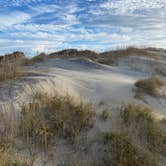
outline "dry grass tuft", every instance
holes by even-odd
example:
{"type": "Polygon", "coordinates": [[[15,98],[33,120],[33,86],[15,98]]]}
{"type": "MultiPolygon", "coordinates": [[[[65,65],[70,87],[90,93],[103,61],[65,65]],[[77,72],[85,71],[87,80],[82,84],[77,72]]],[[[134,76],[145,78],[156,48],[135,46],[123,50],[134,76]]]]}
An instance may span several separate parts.
{"type": "Polygon", "coordinates": [[[107,157],[104,159],[104,163],[105,165],[120,166],[157,166],[157,162],[152,154],[148,151],[134,143],[128,135],[127,137],[127,134],[121,131],[122,132],[118,132],[106,133],[104,136],[104,143],[106,146],[107,157]]]}
{"type": "Polygon", "coordinates": [[[45,53],[40,53],[40,54],[29,59],[27,59],[24,61],[24,65],[32,65],[36,63],[42,62],[47,58],[45,53]]]}
{"type": "Polygon", "coordinates": [[[128,126],[133,125],[131,124],[136,123],[138,124],[142,122],[142,121],[153,122],[154,122],[154,118],[152,114],[152,110],[151,108],[136,104],[132,103],[128,103],[130,104],[127,104],[123,106],[122,105],[121,112],[121,117],[123,121],[124,124],[128,126]]]}
{"type": "Polygon", "coordinates": [[[108,109],[104,109],[101,113],[100,117],[101,117],[102,120],[104,120],[108,119],[109,115],[108,109]]]}
{"type": "Polygon", "coordinates": [[[40,145],[41,146],[42,145],[47,148],[49,144],[51,144],[52,139],[56,136],[61,136],[67,139],[73,143],[74,143],[77,136],[82,129],[90,127],[92,124],[91,119],[93,115],[92,109],[90,105],[89,104],[81,103],[75,104],[71,97],[58,97],[60,96],[51,97],[41,94],[37,94],[34,100],[30,104],[22,106],[21,117],[21,125],[20,123],[21,131],[21,135],[28,144],[40,145]]]}
{"type": "Polygon", "coordinates": [[[160,165],[161,160],[161,156],[166,156],[166,134],[165,130],[166,128],[166,124],[162,122],[155,119],[152,112],[151,108],[136,104],[132,103],[123,105],[120,111],[120,119],[121,121],[118,128],[116,127],[111,129],[111,131],[104,133],[103,140],[103,147],[101,151],[104,154],[101,160],[99,161],[101,166],[109,165],[114,166],[156,166],[160,165]]]}
{"type": "Polygon", "coordinates": [[[157,77],[155,76],[153,76],[147,79],[139,80],[135,83],[135,85],[137,88],[138,92],[142,92],[152,96],[156,96],[158,95],[158,91],[157,91],[160,87],[165,85],[165,82],[161,80],[157,77]]]}
{"type": "Polygon", "coordinates": [[[15,130],[16,126],[14,123],[11,123],[10,119],[9,119],[7,114],[2,112],[0,112],[0,146],[0,165],[3,166],[30,166],[29,163],[29,161],[25,159],[26,158],[20,156],[14,149],[15,144],[16,132],[15,130]]]}
{"type": "Polygon", "coordinates": [[[166,117],[163,117],[160,121],[161,124],[165,124],[166,126],[166,117]]]}
{"type": "Polygon", "coordinates": [[[9,149],[0,149],[1,150],[0,155],[0,165],[3,166],[30,166],[29,161],[22,157],[17,155],[11,148],[7,148],[9,149]]]}
{"type": "Polygon", "coordinates": [[[3,82],[7,80],[14,79],[22,77],[26,75],[25,71],[24,73],[23,70],[22,61],[16,60],[10,61],[7,60],[5,61],[0,62],[0,82],[3,82]]]}
{"type": "Polygon", "coordinates": [[[162,130],[161,129],[160,122],[155,119],[152,113],[152,109],[148,107],[140,105],[135,105],[137,104],[129,103],[131,104],[124,105],[121,109],[121,115],[122,123],[126,128],[126,129],[131,135],[135,139],[140,140],[137,142],[139,142],[146,148],[150,151],[156,153],[160,153],[165,156],[166,152],[166,132],[162,130]]]}
{"type": "Polygon", "coordinates": [[[148,94],[152,96],[157,96],[158,94],[158,90],[157,92],[158,88],[159,88],[165,85],[165,82],[161,80],[157,77],[156,76],[152,76],[152,77],[146,79],[140,80],[138,80],[135,84],[135,85],[138,89],[137,88],[138,92],[142,92],[148,94]]]}

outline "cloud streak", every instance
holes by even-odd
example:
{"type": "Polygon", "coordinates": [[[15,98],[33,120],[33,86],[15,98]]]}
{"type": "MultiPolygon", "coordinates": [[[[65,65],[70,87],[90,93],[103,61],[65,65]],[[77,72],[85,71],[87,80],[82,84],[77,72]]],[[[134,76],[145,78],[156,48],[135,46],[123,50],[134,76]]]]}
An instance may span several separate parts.
{"type": "Polygon", "coordinates": [[[158,9],[165,8],[166,6],[166,1],[164,0],[149,0],[151,1],[147,0],[120,0],[116,1],[110,0],[106,2],[104,2],[104,3],[100,5],[100,7],[110,10],[110,9],[114,9],[113,11],[120,14],[124,13],[129,14],[127,13],[132,13],[137,10],[143,10],[158,9]]]}
{"type": "Polygon", "coordinates": [[[0,1],[0,6],[2,7],[0,10],[0,54],[14,51],[18,49],[32,55],[37,51],[51,51],[70,47],[82,49],[82,48],[99,50],[106,50],[120,46],[133,45],[156,45],[159,47],[165,47],[166,41],[166,0],[117,0],[119,1],[111,0],[70,0],[72,1],[62,0],[7,0],[5,1],[0,1]]]}
{"type": "Polygon", "coordinates": [[[13,12],[8,14],[4,13],[6,14],[1,14],[0,17],[0,29],[2,29],[6,27],[7,29],[7,27],[11,27],[11,26],[23,23],[29,19],[30,17],[29,15],[23,12],[13,12]]]}

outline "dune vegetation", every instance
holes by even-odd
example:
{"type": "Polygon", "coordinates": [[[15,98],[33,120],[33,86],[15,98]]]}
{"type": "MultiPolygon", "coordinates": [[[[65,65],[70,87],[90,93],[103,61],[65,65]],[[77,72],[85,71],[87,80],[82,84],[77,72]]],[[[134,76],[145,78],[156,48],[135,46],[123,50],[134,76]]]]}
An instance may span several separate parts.
{"type": "MultiPolygon", "coordinates": [[[[91,104],[83,102],[77,102],[71,97],[69,95],[65,96],[51,96],[41,93],[37,93],[32,101],[28,104],[23,104],[17,125],[9,123],[3,114],[1,119],[1,131],[0,135],[1,139],[0,146],[1,151],[0,164],[3,165],[16,165],[23,166],[21,165],[33,166],[36,159],[36,155],[40,150],[48,153],[54,145],[54,139],[57,138],[63,139],[73,146],[77,141],[77,137],[83,132],[93,129],[94,118],[98,116],[94,112],[94,108],[91,104]],[[22,141],[25,149],[29,150],[28,158],[18,153],[14,149],[16,146],[15,139],[18,139],[22,141]],[[5,128],[2,128],[5,124],[5,128]]],[[[100,133],[98,137],[102,137],[98,143],[95,137],[93,142],[96,141],[96,144],[101,146],[101,153],[105,154],[102,159],[98,159],[94,162],[96,166],[106,166],[104,165],[121,166],[158,166],[160,162],[160,157],[166,155],[166,124],[163,119],[161,120],[156,120],[153,114],[153,110],[149,107],[132,103],[121,106],[119,117],[117,117],[117,123],[119,127],[114,126],[110,132],[100,133]]],[[[101,113],[99,119],[102,121],[110,121],[110,126],[112,122],[109,116],[108,110],[104,109],[101,113]]],[[[91,148],[90,144],[87,148],[91,148]]],[[[77,161],[81,160],[79,157],[77,161]]],[[[97,155],[100,152],[96,152],[97,155]]]]}
{"type": "Polygon", "coordinates": [[[122,106],[120,112],[120,120],[121,126],[119,129],[113,130],[104,134],[104,144],[107,154],[104,159],[105,165],[109,165],[111,162],[113,166],[140,166],[155,166],[159,165],[160,161],[160,157],[166,155],[166,125],[164,125],[164,130],[161,125],[160,126],[161,121],[156,120],[154,116],[151,108],[133,103],[129,103],[122,106]]]}
{"type": "Polygon", "coordinates": [[[33,57],[29,58],[25,58],[24,60],[24,64],[25,66],[30,65],[34,65],[36,63],[42,62],[43,61],[47,58],[45,53],[41,53],[33,57]]]}
{"type": "Polygon", "coordinates": [[[75,103],[73,99],[70,96],[60,97],[57,95],[53,97],[43,94],[36,94],[36,95],[33,101],[27,105],[22,106],[21,117],[21,125],[20,123],[21,131],[21,135],[24,139],[30,143],[33,142],[34,144],[37,143],[41,146],[42,145],[46,147],[50,144],[52,140],[55,136],[59,136],[68,139],[73,144],[75,140],[80,131],[84,128],[87,128],[92,126],[92,122],[91,120],[93,116],[94,112],[92,110],[91,105],[82,102],[78,103],[75,103]]]}
{"type": "Polygon", "coordinates": [[[34,57],[30,58],[28,58],[22,55],[20,56],[21,53],[17,52],[15,53],[3,56],[4,57],[0,59],[0,83],[4,82],[8,80],[12,80],[20,78],[25,76],[34,75],[33,73],[30,73],[25,70],[24,67],[28,65],[32,65],[36,63],[44,61],[46,55],[43,53],[40,54],[34,57]],[[15,55],[19,55],[18,57],[15,55]]]}
{"type": "Polygon", "coordinates": [[[162,130],[162,128],[160,124],[160,121],[155,119],[153,112],[153,111],[154,110],[149,107],[131,103],[126,105],[121,109],[121,115],[122,123],[126,128],[126,130],[131,132],[131,136],[134,137],[139,140],[140,144],[142,144],[144,148],[145,148],[151,152],[156,153],[160,153],[164,156],[166,152],[165,142],[166,140],[166,132],[162,130]]]}
{"type": "Polygon", "coordinates": [[[71,145],[75,143],[77,137],[82,130],[86,130],[90,129],[93,125],[93,121],[92,119],[94,115],[93,109],[91,105],[87,103],[82,102],[76,103],[72,97],[67,96],[63,97],[58,95],[51,97],[45,94],[37,93],[32,102],[28,104],[23,104],[21,112],[17,124],[13,123],[12,124],[8,118],[8,115],[2,114],[0,121],[1,122],[0,127],[0,165],[4,166],[9,165],[16,165],[20,166],[25,165],[31,166],[34,164],[36,155],[40,149],[48,152],[50,147],[53,146],[54,138],[57,137],[67,140],[71,145]],[[15,142],[18,139],[23,142],[23,148],[28,150],[27,158],[24,154],[23,158],[19,153],[14,152],[15,142]]]}
{"type": "MultiPolygon", "coordinates": [[[[45,59],[60,58],[75,58],[73,57],[82,58],[87,58],[99,63],[106,64],[116,64],[117,60],[122,57],[131,56],[137,55],[142,56],[155,58],[158,57],[157,53],[152,53],[150,48],[138,48],[131,47],[123,49],[114,51],[105,52],[101,53],[97,53],[93,51],[88,50],[84,50],[70,49],[64,50],[57,52],[49,54],[41,53],[31,58],[27,58],[22,52],[16,52],[2,56],[0,56],[0,82],[11,79],[13,79],[24,76],[26,72],[23,72],[23,66],[30,65],[32,65],[36,63],[44,61],[45,59]]],[[[152,83],[154,80],[153,78],[152,83]]],[[[153,90],[152,93],[154,93],[153,90]]]]}
{"type": "Polygon", "coordinates": [[[151,77],[146,79],[138,80],[135,84],[135,85],[137,88],[137,92],[140,93],[142,92],[143,93],[153,96],[157,96],[158,94],[158,89],[166,84],[165,83],[165,82],[159,78],[155,76],[153,76],[151,77]]]}
{"type": "MultiPolygon", "coordinates": [[[[159,117],[155,117],[153,108],[144,104],[130,102],[132,97],[125,94],[132,92],[132,86],[135,85],[136,93],[146,94],[148,97],[153,96],[158,103],[159,89],[166,84],[160,77],[155,76],[135,82],[131,77],[127,77],[124,84],[127,89],[124,93],[129,102],[122,104],[117,102],[114,107],[114,101],[107,101],[111,103],[101,102],[97,105],[85,102],[79,98],[74,98],[70,95],[56,93],[52,96],[44,92],[56,86],[54,90],[59,87],[54,80],[56,76],[61,79],[60,82],[65,80],[68,88],[70,83],[66,81],[70,77],[59,77],[57,70],[55,74],[49,73],[49,77],[44,77],[47,74],[41,72],[41,76],[39,80],[31,76],[29,80],[34,80],[35,86],[29,87],[25,90],[33,90],[27,96],[23,93],[24,100],[18,101],[21,98],[16,98],[13,91],[13,98],[8,97],[10,101],[14,98],[20,104],[16,114],[7,110],[0,112],[0,166],[27,166],[46,165],[50,165],[50,160],[54,165],[61,166],[85,166],[83,165],[95,166],[164,166],[166,151],[166,118],[156,119],[159,117]],[[37,83],[47,80],[49,78],[53,84],[46,84],[39,85],[39,89],[35,87],[37,83]],[[56,157],[62,153],[62,162],[56,157]],[[36,93],[43,88],[43,92],[36,93]],[[46,85],[46,90],[42,86],[46,85]],[[77,155],[73,157],[73,153],[77,155]],[[41,164],[36,164],[37,161],[41,164]],[[131,85],[131,80],[133,81],[131,85]],[[128,85],[129,78],[130,80],[128,85]]],[[[28,68],[30,72],[39,67],[34,63],[42,62],[49,58],[53,58],[54,54],[50,55],[41,54],[32,58],[25,58],[21,61],[17,60],[9,59],[0,63],[0,84],[6,81],[23,77],[33,73],[24,72],[24,69],[28,68]]],[[[64,57],[72,55],[74,57],[83,53],[93,56],[94,52],[70,50],[60,52],[64,57]]],[[[100,84],[94,86],[90,85],[90,89],[96,95],[101,92],[104,94],[108,89],[104,87],[104,92],[100,83],[100,79],[96,79],[100,84]],[[99,91],[95,90],[99,87],[99,91]]],[[[117,51],[107,54],[110,64],[115,57],[112,55],[120,55],[122,53],[117,51]]],[[[115,86],[113,90],[119,88],[117,92],[120,99],[123,89],[119,86],[115,86]]],[[[42,63],[38,65],[46,72],[51,71],[46,67],[42,63]]],[[[131,49],[125,50],[126,56],[133,51],[140,51],[131,49]]],[[[121,83],[125,77],[120,79],[116,79],[121,83]]],[[[86,88],[85,92],[89,87],[85,83],[86,88]]],[[[40,70],[34,72],[40,74],[40,70]]],[[[55,57],[56,58],[60,55],[57,53],[55,57]]],[[[96,59],[99,54],[95,53],[96,59]]],[[[69,66],[73,65],[75,63],[70,63],[69,66]]],[[[91,75],[84,75],[91,78],[91,75]]],[[[77,72],[69,73],[73,75],[77,72]]],[[[93,81],[95,77],[93,71],[93,81]]],[[[102,77],[102,81],[107,78],[102,77]]],[[[17,95],[21,91],[16,91],[17,95]]],[[[139,77],[134,78],[136,81],[139,77]]],[[[57,92],[61,92],[60,88],[57,92]]],[[[2,106],[0,109],[4,106],[2,101],[2,106]]],[[[146,55],[151,57],[151,54],[146,55]]],[[[72,84],[74,82],[71,78],[72,84]]],[[[109,84],[103,84],[104,86],[109,84]]],[[[82,60],[81,65],[83,66],[82,60]]],[[[80,87],[80,82],[78,82],[80,87]]]]}
{"type": "Polygon", "coordinates": [[[6,81],[7,80],[14,79],[24,76],[25,74],[22,70],[21,65],[20,63],[15,61],[11,62],[7,61],[3,61],[5,62],[0,63],[0,82],[6,81]]]}

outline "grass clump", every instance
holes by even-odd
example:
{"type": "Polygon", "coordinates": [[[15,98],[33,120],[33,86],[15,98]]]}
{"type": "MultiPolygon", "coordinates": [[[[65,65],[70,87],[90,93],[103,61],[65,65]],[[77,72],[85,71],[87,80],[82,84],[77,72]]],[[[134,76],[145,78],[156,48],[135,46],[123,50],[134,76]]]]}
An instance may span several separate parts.
{"type": "Polygon", "coordinates": [[[37,145],[43,145],[47,148],[48,145],[51,144],[52,139],[56,136],[61,136],[67,139],[73,143],[75,142],[75,140],[79,133],[82,129],[90,127],[92,123],[91,120],[93,114],[91,106],[89,104],[81,103],[76,104],[71,97],[58,97],[60,96],[51,97],[42,94],[38,94],[33,101],[29,104],[22,107],[21,116],[21,125],[20,123],[21,130],[21,134],[26,142],[32,144],[37,145]]]}
{"type": "Polygon", "coordinates": [[[105,109],[101,112],[100,118],[101,117],[102,120],[104,120],[108,119],[109,115],[108,111],[109,110],[105,109]]]}
{"type": "Polygon", "coordinates": [[[152,113],[152,109],[148,107],[140,105],[134,104],[135,103],[130,103],[126,105],[124,105],[121,109],[121,114],[122,123],[127,131],[127,132],[131,134],[131,136],[139,142],[146,148],[150,151],[155,153],[159,153],[163,155],[165,155],[166,153],[166,132],[163,130],[161,130],[160,122],[155,119],[152,113]]]}
{"type": "Polygon", "coordinates": [[[135,85],[137,88],[138,92],[142,92],[152,96],[157,96],[158,94],[158,90],[157,92],[158,88],[159,88],[165,84],[164,81],[160,80],[158,77],[154,76],[151,77],[147,79],[139,80],[135,83],[135,85]]]}
{"type": "Polygon", "coordinates": [[[122,131],[118,132],[115,131],[110,133],[105,133],[104,138],[104,143],[106,146],[106,151],[105,149],[106,154],[105,156],[106,158],[102,161],[104,161],[104,165],[121,166],[157,166],[157,162],[150,152],[145,150],[145,149],[135,143],[126,133],[122,131]]]}
{"type": "Polygon", "coordinates": [[[42,62],[47,58],[45,53],[41,53],[29,59],[28,58],[24,60],[24,64],[27,65],[34,65],[36,63],[42,62]]]}
{"type": "Polygon", "coordinates": [[[165,124],[166,126],[166,117],[163,117],[160,121],[161,124],[165,124]]]}
{"type": "Polygon", "coordinates": [[[161,158],[166,156],[166,125],[159,120],[156,120],[152,112],[151,108],[141,105],[133,103],[129,103],[122,106],[120,111],[120,115],[119,117],[121,121],[118,128],[116,127],[111,129],[111,131],[107,131],[104,135],[103,140],[103,149],[102,147],[103,155],[99,165],[106,166],[104,165],[119,166],[156,166],[160,165],[162,161],[161,158]]]}
{"type": "Polygon", "coordinates": [[[16,126],[12,123],[7,114],[1,111],[0,114],[0,148],[0,166],[29,166],[29,161],[24,158],[23,156],[21,157],[14,149],[15,144],[16,132],[14,131],[16,126]]]}
{"type": "Polygon", "coordinates": [[[124,124],[128,126],[132,125],[134,123],[138,124],[142,122],[143,121],[147,121],[148,123],[152,122],[152,123],[154,122],[154,118],[152,114],[152,109],[148,107],[143,106],[138,104],[130,103],[127,104],[121,107],[121,117],[124,124]]]}
{"type": "Polygon", "coordinates": [[[0,64],[0,82],[2,82],[10,79],[14,79],[24,76],[25,74],[26,73],[22,72],[22,67],[20,63],[18,62],[13,62],[5,61],[1,63],[0,64]]]}
{"type": "Polygon", "coordinates": [[[0,147],[0,165],[3,166],[30,166],[29,161],[22,157],[16,154],[16,151],[15,153],[13,149],[12,151],[12,148],[3,149],[3,151],[0,147]]]}

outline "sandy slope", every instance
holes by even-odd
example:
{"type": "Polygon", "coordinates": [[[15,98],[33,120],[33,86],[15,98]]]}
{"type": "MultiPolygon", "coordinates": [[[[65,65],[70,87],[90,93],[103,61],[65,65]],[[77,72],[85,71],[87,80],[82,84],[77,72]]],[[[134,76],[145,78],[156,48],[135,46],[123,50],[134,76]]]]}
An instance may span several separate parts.
{"type": "MultiPolygon", "coordinates": [[[[156,115],[166,115],[166,99],[153,98],[148,96],[145,96],[144,100],[139,100],[134,98],[135,93],[133,89],[135,81],[147,77],[151,75],[151,73],[139,72],[129,68],[129,66],[123,64],[122,66],[110,66],[98,64],[93,62],[89,60],[77,59],[51,59],[34,65],[26,67],[26,70],[35,74],[35,76],[31,76],[12,81],[7,82],[0,87],[0,110],[6,111],[12,113],[13,120],[19,111],[22,104],[28,102],[32,100],[33,96],[36,92],[43,92],[48,93],[54,95],[57,90],[61,94],[65,94],[67,93],[73,96],[77,99],[89,100],[98,106],[97,108],[100,108],[99,103],[103,103],[109,107],[114,112],[116,117],[117,107],[121,107],[123,103],[132,101],[136,102],[140,102],[149,105],[154,108],[156,115]]],[[[100,151],[100,144],[96,145],[94,144],[90,146],[89,152],[85,154],[81,148],[87,145],[88,146],[91,141],[98,138],[99,131],[106,131],[110,129],[110,123],[107,124],[97,120],[94,124],[93,130],[88,134],[88,139],[77,141],[80,143],[77,145],[77,152],[75,152],[73,148],[63,140],[55,140],[56,144],[54,150],[56,155],[54,159],[58,163],[67,162],[72,159],[77,158],[81,158],[84,163],[84,165],[88,165],[92,158],[96,159],[100,159],[102,155],[96,152],[100,151]],[[90,142],[83,142],[88,140],[90,142]],[[98,154],[100,156],[95,156],[98,154]]],[[[45,157],[40,154],[38,159],[34,165],[42,165],[40,161],[45,160],[45,157]]],[[[96,109],[96,113],[101,110],[96,109]]],[[[79,136],[82,138],[85,136],[79,136]]],[[[51,163],[48,164],[51,166],[51,163]]],[[[111,116],[112,118],[112,111],[111,116]]]]}
{"type": "Polygon", "coordinates": [[[67,91],[71,88],[78,94],[82,97],[89,100],[98,102],[102,100],[118,102],[119,103],[129,100],[133,98],[132,93],[133,84],[136,80],[145,76],[146,75],[136,72],[132,72],[126,71],[123,67],[122,69],[115,67],[106,66],[98,64],[92,63],[94,62],[80,60],[76,60],[72,59],[74,60],[52,60],[47,62],[47,65],[45,62],[42,67],[43,68],[50,66],[50,73],[55,76],[60,76],[66,81],[61,83],[67,91]]]}
{"type": "MultiPolygon", "coordinates": [[[[133,90],[135,81],[147,77],[151,74],[131,70],[125,66],[121,66],[116,67],[98,64],[93,62],[89,60],[77,59],[72,59],[68,60],[62,59],[51,59],[35,65],[27,67],[27,70],[36,74],[38,76],[33,76],[14,81],[11,81],[2,86],[0,92],[0,109],[14,110],[15,108],[16,112],[24,102],[28,102],[36,92],[41,91],[54,94],[56,90],[61,94],[68,93],[73,96],[92,101],[94,103],[98,103],[102,101],[112,106],[119,107],[125,102],[136,101],[133,90]]],[[[144,102],[154,107],[157,113],[166,115],[165,109],[166,105],[165,99],[156,99],[147,97],[144,102]]],[[[142,102],[141,100],[136,102],[142,102]]]]}

